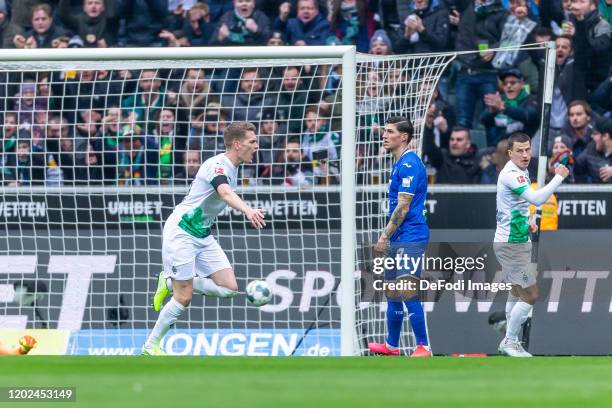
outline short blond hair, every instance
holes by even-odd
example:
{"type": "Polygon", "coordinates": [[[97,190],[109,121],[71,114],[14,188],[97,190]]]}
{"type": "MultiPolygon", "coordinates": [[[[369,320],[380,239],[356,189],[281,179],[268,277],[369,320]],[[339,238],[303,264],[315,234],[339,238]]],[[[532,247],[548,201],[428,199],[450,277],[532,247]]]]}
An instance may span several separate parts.
{"type": "Polygon", "coordinates": [[[232,143],[236,140],[243,140],[246,138],[247,132],[251,131],[255,132],[256,130],[255,125],[249,122],[233,122],[225,129],[224,134],[224,143],[227,148],[231,147],[232,143]]]}

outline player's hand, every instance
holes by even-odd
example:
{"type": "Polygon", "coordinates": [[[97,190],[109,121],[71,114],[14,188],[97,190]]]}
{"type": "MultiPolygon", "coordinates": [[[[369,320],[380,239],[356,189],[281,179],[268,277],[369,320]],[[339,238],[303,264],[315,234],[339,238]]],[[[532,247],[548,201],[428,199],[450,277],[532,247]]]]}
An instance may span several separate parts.
{"type": "Polygon", "coordinates": [[[374,246],[373,250],[374,254],[374,256],[379,257],[385,256],[387,254],[388,244],[388,239],[385,235],[381,235],[378,241],[374,246]]]}
{"type": "Polygon", "coordinates": [[[555,172],[556,175],[560,175],[561,177],[565,178],[569,176],[569,169],[565,166],[561,164],[560,165],[556,167],[555,172]]]}
{"type": "Polygon", "coordinates": [[[537,224],[533,223],[529,224],[529,231],[534,234],[538,231],[538,227],[537,224]]]}
{"type": "Polygon", "coordinates": [[[599,171],[599,174],[602,182],[606,183],[612,180],[612,166],[608,165],[604,166],[602,166],[599,171]]]}
{"type": "Polygon", "coordinates": [[[27,335],[25,335],[19,339],[19,350],[21,354],[28,354],[31,349],[37,346],[37,340],[31,336],[27,335]]]}
{"type": "Polygon", "coordinates": [[[254,228],[259,229],[260,229],[266,226],[265,219],[264,221],[265,214],[265,210],[261,209],[255,209],[249,208],[245,214],[247,218],[251,223],[254,228]]]}

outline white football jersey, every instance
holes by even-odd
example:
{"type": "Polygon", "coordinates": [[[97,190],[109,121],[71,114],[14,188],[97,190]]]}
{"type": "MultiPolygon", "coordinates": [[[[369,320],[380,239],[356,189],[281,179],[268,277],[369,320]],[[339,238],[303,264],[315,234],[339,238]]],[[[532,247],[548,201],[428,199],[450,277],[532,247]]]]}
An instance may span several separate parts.
{"type": "Polygon", "coordinates": [[[195,178],[190,187],[188,194],[183,200],[174,210],[173,215],[170,219],[178,220],[178,225],[181,229],[195,237],[200,238],[208,236],[218,214],[222,212],[227,204],[220,198],[212,184],[213,179],[218,176],[223,175],[227,177],[230,187],[235,188],[237,183],[238,169],[229,159],[224,152],[207,160],[202,164],[195,178]]]}
{"type": "Polygon", "coordinates": [[[500,173],[497,184],[497,194],[496,198],[497,212],[496,216],[497,226],[494,241],[499,242],[522,243],[529,241],[529,202],[519,196],[527,189],[530,188],[530,182],[528,170],[522,170],[511,161],[508,161],[500,173]]]}

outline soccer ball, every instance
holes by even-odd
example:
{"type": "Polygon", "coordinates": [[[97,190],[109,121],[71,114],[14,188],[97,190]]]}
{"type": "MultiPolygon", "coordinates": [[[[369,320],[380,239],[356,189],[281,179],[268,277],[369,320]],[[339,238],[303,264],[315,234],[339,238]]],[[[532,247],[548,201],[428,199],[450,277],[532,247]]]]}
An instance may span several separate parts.
{"type": "Polygon", "coordinates": [[[262,306],[270,302],[273,295],[269,286],[266,281],[260,280],[256,280],[249,283],[246,288],[246,296],[248,300],[256,306],[262,306]]]}

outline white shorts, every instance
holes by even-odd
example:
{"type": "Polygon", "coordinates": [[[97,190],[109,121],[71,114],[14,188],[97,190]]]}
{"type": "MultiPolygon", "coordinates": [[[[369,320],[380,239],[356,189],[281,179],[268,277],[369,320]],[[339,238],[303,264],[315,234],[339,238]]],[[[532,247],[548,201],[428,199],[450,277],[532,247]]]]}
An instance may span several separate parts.
{"type": "Polygon", "coordinates": [[[505,282],[520,286],[523,288],[527,288],[536,284],[536,272],[530,269],[531,260],[532,242],[518,243],[509,243],[495,242],[493,247],[497,259],[501,265],[505,282]]]}
{"type": "Polygon", "coordinates": [[[179,227],[175,215],[171,215],[164,226],[163,235],[162,252],[163,270],[165,278],[170,278],[181,281],[190,280],[197,276],[207,277],[213,273],[223,269],[231,269],[231,265],[226,255],[214,237],[210,235],[204,238],[197,238],[189,234],[179,227]]]}

